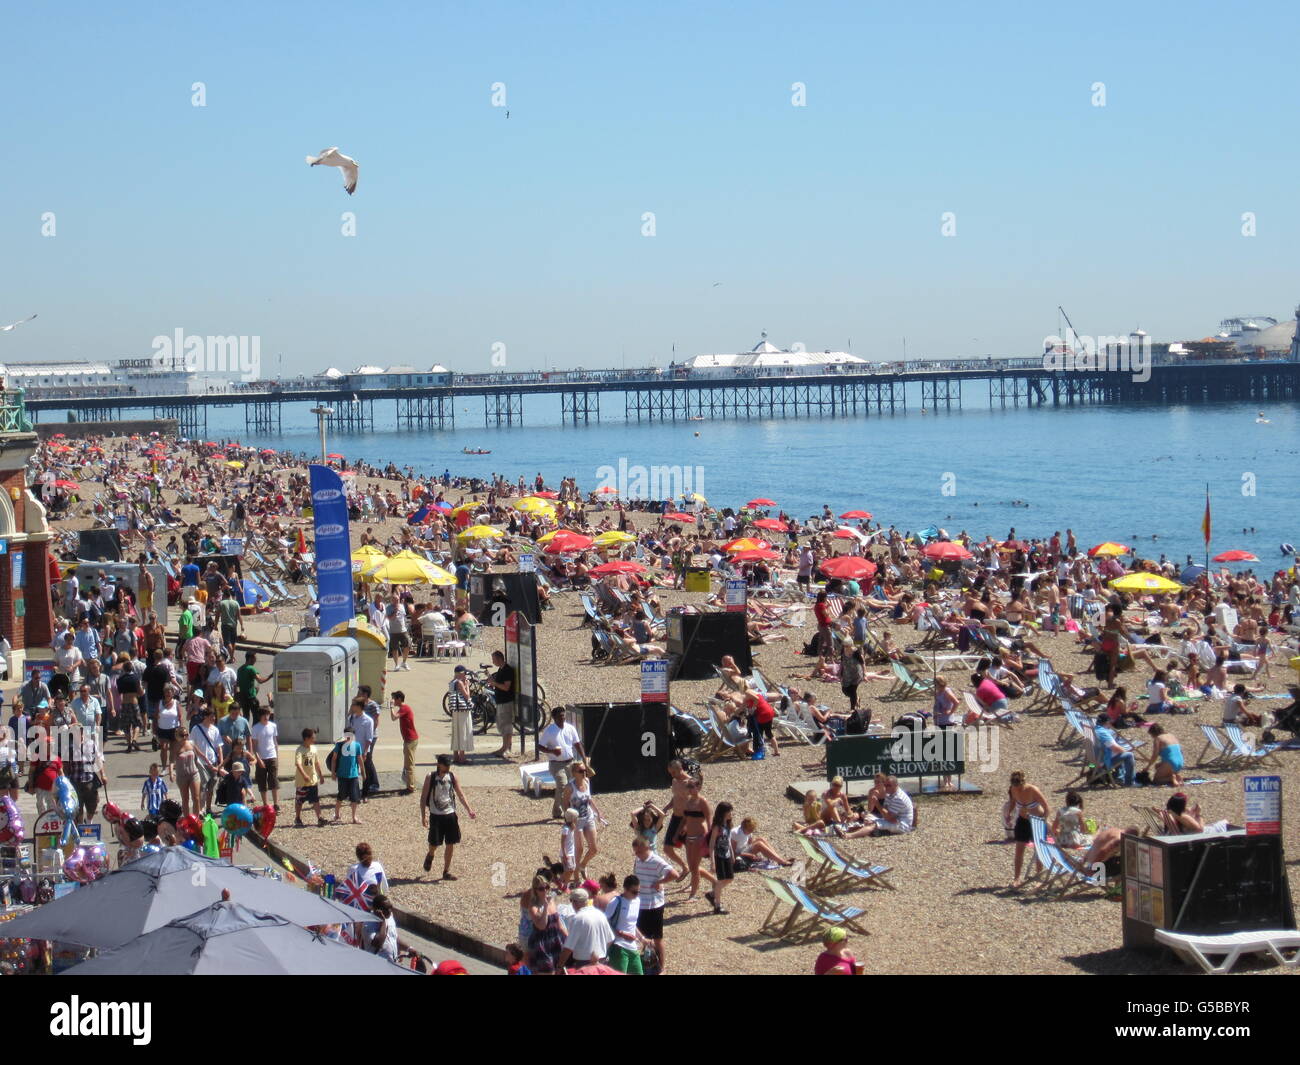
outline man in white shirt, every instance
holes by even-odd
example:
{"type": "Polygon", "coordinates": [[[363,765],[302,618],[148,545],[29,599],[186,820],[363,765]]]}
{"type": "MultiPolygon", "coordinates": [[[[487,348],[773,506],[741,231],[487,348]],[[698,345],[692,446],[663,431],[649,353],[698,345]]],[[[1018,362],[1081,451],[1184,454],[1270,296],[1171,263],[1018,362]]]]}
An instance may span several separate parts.
{"type": "Polygon", "coordinates": [[[609,922],[604,913],[589,904],[589,894],[585,889],[577,888],[569,895],[575,914],[566,920],[568,930],[559,964],[562,970],[571,958],[581,966],[597,963],[604,959],[615,938],[609,922]]]}
{"type": "Polygon", "coordinates": [[[278,729],[276,724],[270,720],[271,711],[269,707],[262,707],[259,711],[259,722],[252,727],[252,740],[259,761],[255,773],[255,780],[264,805],[272,805],[275,812],[279,811],[278,796],[279,789],[278,778],[278,729]]]}
{"type": "Polygon", "coordinates": [[[912,831],[914,824],[914,808],[912,799],[899,785],[896,777],[889,776],[886,785],[886,795],[878,821],[878,829],[889,834],[904,834],[912,831]]]}
{"type": "Polygon", "coordinates": [[[569,770],[575,755],[585,761],[585,754],[581,740],[575,727],[566,721],[566,711],[563,706],[552,708],[552,723],[542,730],[538,744],[539,750],[548,756],[548,766],[555,783],[552,818],[562,819],[564,814],[562,799],[564,791],[569,782],[569,770]]]}
{"type": "Polygon", "coordinates": [[[729,514],[723,519],[723,530],[727,537],[731,538],[736,528],[736,521],[733,515],[729,514]]]}

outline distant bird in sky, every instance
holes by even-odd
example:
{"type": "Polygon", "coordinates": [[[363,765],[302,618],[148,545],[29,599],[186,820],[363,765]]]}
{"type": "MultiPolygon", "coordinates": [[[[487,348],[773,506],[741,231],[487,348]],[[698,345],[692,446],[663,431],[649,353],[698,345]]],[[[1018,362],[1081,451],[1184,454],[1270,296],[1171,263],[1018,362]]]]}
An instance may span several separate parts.
{"type": "Polygon", "coordinates": [[[715,282],[712,287],[718,287],[724,283],[721,282],[715,282]]]}
{"type": "Polygon", "coordinates": [[[17,326],[30,321],[36,318],[38,314],[34,314],[26,318],[1,327],[0,326],[0,331],[5,333],[13,331],[17,326]]]}
{"type": "Polygon", "coordinates": [[[356,161],[349,157],[340,153],[337,147],[330,147],[322,151],[318,157],[307,156],[306,161],[310,166],[323,165],[341,168],[345,191],[350,195],[354,193],[357,185],[359,166],[356,161]]]}

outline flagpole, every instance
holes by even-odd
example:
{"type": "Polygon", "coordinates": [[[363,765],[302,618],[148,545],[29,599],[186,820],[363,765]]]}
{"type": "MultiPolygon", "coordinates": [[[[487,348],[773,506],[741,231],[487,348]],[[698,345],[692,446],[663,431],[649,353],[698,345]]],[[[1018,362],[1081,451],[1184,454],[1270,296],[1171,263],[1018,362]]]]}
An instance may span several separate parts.
{"type": "Polygon", "coordinates": [[[1209,485],[1207,481],[1206,490],[1206,505],[1204,535],[1205,543],[1205,574],[1207,597],[1207,612],[1209,607],[1209,601],[1212,594],[1209,567],[1210,558],[1209,553],[1211,534],[1211,525],[1210,502],[1209,485]]]}

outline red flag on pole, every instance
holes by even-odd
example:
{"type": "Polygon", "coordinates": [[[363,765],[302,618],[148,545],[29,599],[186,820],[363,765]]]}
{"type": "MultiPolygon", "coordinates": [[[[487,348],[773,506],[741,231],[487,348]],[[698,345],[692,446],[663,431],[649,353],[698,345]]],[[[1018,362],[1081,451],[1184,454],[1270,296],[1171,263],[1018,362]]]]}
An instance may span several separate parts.
{"type": "Polygon", "coordinates": [[[1211,513],[1209,492],[1207,486],[1206,505],[1202,525],[1202,530],[1207,551],[1211,540],[1211,513]]]}
{"type": "Polygon", "coordinates": [[[300,527],[297,532],[296,553],[303,556],[307,551],[307,545],[303,531],[300,527]]]}

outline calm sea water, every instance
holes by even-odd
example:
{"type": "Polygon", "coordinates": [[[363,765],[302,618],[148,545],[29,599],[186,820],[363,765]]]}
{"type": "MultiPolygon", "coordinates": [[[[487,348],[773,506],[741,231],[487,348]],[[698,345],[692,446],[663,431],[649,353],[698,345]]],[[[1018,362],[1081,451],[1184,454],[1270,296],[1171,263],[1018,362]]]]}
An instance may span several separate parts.
{"type": "MultiPolygon", "coordinates": [[[[422,472],[545,476],[549,483],[571,474],[586,491],[599,485],[599,467],[680,467],[703,484],[691,483],[715,505],[736,505],[764,495],[799,517],[819,513],[824,502],[836,513],[859,507],[899,529],[918,529],[934,523],[954,533],[1043,536],[1071,527],[1084,546],[1108,539],[1131,543],[1143,556],[1203,557],[1200,524],[1208,481],[1214,516],[1213,552],[1237,547],[1253,551],[1269,571],[1283,562],[1279,544],[1300,541],[1300,408],[1288,402],[1262,407],[1269,424],[1256,424],[1261,407],[1231,404],[1167,407],[1105,407],[989,409],[986,384],[967,384],[961,411],[920,414],[920,393],[908,396],[908,412],[832,419],[795,418],[663,423],[624,423],[620,396],[605,396],[606,421],[582,427],[562,425],[558,397],[526,398],[523,426],[484,428],[482,400],[462,402],[455,430],[330,433],[328,449],[382,466],[391,460],[422,472]],[[463,447],[492,449],[489,456],[464,456],[463,447]]],[[[209,438],[229,437],[280,449],[315,452],[319,446],[314,421],[305,404],[285,407],[284,432],[273,435],[248,434],[239,411],[212,411],[209,438]]],[[[376,424],[396,425],[392,402],[375,403],[376,424]]]]}

